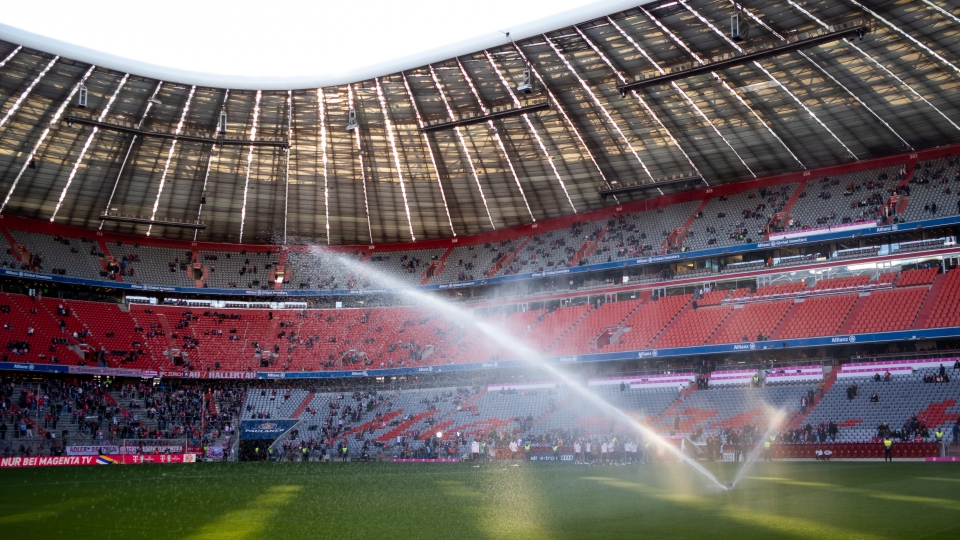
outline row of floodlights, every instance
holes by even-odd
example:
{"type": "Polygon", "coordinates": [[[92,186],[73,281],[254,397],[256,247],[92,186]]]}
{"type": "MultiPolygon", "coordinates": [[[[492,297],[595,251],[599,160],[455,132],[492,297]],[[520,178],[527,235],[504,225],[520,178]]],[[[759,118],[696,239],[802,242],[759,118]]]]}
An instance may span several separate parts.
{"type": "Polygon", "coordinates": [[[157,223],[181,223],[202,225],[206,222],[200,219],[192,220],[187,220],[180,218],[164,217],[153,219],[143,215],[136,215],[128,214],[112,211],[107,211],[102,214],[103,217],[126,218],[152,222],[157,223]]]}
{"type": "MultiPolygon", "coordinates": [[[[78,101],[77,106],[82,109],[86,108],[88,101],[88,90],[82,83],[78,92],[78,101]]],[[[219,118],[217,129],[217,133],[222,135],[226,134],[227,118],[228,118],[225,109],[222,109],[219,118]]],[[[148,102],[154,105],[161,106],[162,102],[155,97],[151,97],[148,102]]]]}
{"type": "MultiPolygon", "coordinates": [[[[521,84],[517,86],[516,91],[520,93],[529,94],[534,93],[535,85],[529,69],[524,69],[523,76],[521,84]]],[[[87,107],[88,100],[88,89],[83,85],[81,85],[78,92],[78,107],[82,109],[87,107]]],[[[346,129],[351,132],[358,127],[356,110],[351,107],[348,112],[348,119],[346,129]]],[[[226,129],[228,117],[225,109],[222,109],[219,118],[217,129],[217,133],[221,135],[226,134],[226,129]]],[[[162,102],[155,97],[150,97],[149,102],[156,105],[162,105],[162,102]]]]}

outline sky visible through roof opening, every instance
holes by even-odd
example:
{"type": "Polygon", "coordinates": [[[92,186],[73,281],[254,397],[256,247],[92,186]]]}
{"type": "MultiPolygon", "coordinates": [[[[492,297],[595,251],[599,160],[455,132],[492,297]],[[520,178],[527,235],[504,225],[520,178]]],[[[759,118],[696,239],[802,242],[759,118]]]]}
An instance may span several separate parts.
{"type": "Polygon", "coordinates": [[[11,1],[0,14],[0,36],[5,40],[109,68],[182,83],[253,89],[282,89],[341,84],[387,74],[506,43],[504,31],[519,39],[629,8],[645,2],[617,0],[485,0],[481,2],[441,0],[369,1],[350,2],[308,1],[267,2],[247,0],[168,0],[161,2],[118,0],[45,0],[39,3],[11,1]]]}

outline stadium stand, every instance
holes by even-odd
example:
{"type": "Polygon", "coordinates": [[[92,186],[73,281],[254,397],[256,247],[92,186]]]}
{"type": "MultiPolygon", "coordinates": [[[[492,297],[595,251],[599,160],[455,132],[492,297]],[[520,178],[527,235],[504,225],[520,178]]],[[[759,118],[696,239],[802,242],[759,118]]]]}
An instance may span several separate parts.
{"type": "Polygon", "coordinates": [[[734,309],[732,313],[717,330],[709,342],[714,343],[727,343],[761,341],[768,339],[790,308],[794,305],[793,301],[774,301],[747,304],[740,308],[734,309]]]}
{"type": "Polygon", "coordinates": [[[862,307],[849,325],[849,332],[840,332],[854,334],[880,332],[909,329],[913,323],[928,291],[927,287],[911,287],[911,288],[874,292],[865,297],[861,297],[858,303],[862,303],[862,307]]]}
{"type": "Polygon", "coordinates": [[[709,431],[722,427],[728,430],[742,430],[746,425],[767,426],[772,419],[772,412],[778,409],[793,412],[799,407],[801,397],[805,395],[810,386],[801,384],[759,388],[722,388],[694,391],[675,407],[662,416],[655,426],[662,431],[674,431],[678,433],[691,434],[698,428],[709,431]]]}
{"type": "Polygon", "coordinates": [[[633,350],[644,349],[657,335],[683,308],[692,299],[692,295],[678,295],[665,297],[653,302],[646,303],[633,312],[621,325],[629,329],[619,337],[618,341],[609,345],[607,349],[612,351],[633,350]]]}
{"type": "Polygon", "coordinates": [[[367,264],[372,269],[379,271],[405,285],[419,285],[423,279],[422,275],[431,264],[438,261],[447,250],[443,249],[429,249],[398,252],[380,252],[372,254],[367,264]]]}
{"type": "Polygon", "coordinates": [[[933,268],[928,268],[912,270],[908,270],[901,273],[899,278],[896,282],[898,287],[905,287],[923,285],[929,285],[933,284],[938,273],[939,269],[935,267],[933,268]]]}
{"type": "Polygon", "coordinates": [[[913,221],[953,215],[957,208],[957,182],[960,163],[955,157],[943,157],[918,163],[910,180],[908,200],[902,215],[904,221],[913,221]]]}
{"type": "Polygon", "coordinates": [[[859,297],[853,294],[843,294],[808,298],[801,302],[797,302],[786,315],[783,325],[772,335],[772,339],[789,339],[801,337],[824,336],[836,334],[859,297]]]}
{"type": "Polygon", "coordinates": [[[960,272],[955,268],[946,274],[938,276],[929,294],[935,295],[931,311],[925,321],[925,328],[939,328],[960,325],[960,272]]]}
{"type": "Polygon", "coordinates": [[[598,308],[591,311],[582,319],[565,333],[551,348],[548,352],[553,355],[560,356],[588,353],[599,348],[595,342],[605,331],[617,329],[624,319],[640,305],[638,302],[624,301],[603,304],[598,308]]]}
{"type": "Polygon", "coordinates": [[[99,246],[87,239],[79,240],[60,237],[51,237],[46,235],[16,230],[10,230],[11,235],[22,245],[27,246],[32,258],[31,264],[34,269],[39,272],[75,277],[99,276],[106,270],[103,261],[103,254],[99,246]]]}
{"type": "MultiPolygon", "coordinates": [[[[307,370],[368,369],[494,362],[514,355],[473,329],[460,326],[432,307],[375,307],[360,309],[308,310],[198,307],[136,304],[125,305],[50,298],[34,301],[28,296],[4,293],[5,307],[0,317],[7,326],[7,358],[40,363],[89,364],[140,369],[179,369],[179,365],[197,371],[307,370]]],[[[606,352],[787,339],[956,326],[957,271],[937,275],[937,268],[882,273],[875,282],[868,275],[844,276],[821,280],[809,288],[805,280],[762,286],[753,294],[746,288],[644,300],[631,300],[490,315],[488,319],[550,357],[606,352]]]]}
{"type": "Polygon", "coordinates": [[[767,234],[762,229],[770,222],[774,215],[781,211],[799,184],[792,183],[754,191],[750,191],[724,197],[716,197],[709,200],[699,215],[686,239],[688,245],[691,250],[706,249],[756,241],[767,234]]]}
{"type": "Polygon", "coordinates": [[[896,166],[833,176],[825,176],[809,182],[804,193],[800,196],[790,213],[794,225],[788,229],[815,228],[841,224],[875,220],[882,215],[882,208],[891,192],[902,178],[900,166],[896,166]]]}
{"type": "Polygon", "coordinates": [[[954,377],[948,382],[924,382],[924,377],[936,374],[938,370],[931,368],[893,377],[890,381],[876,381],[873,376],[857,378],[845,378],[834,384],[805,419],[804,424],[816,426],[833,422],[839,428],[838,441],[849,442],[868,442],[880,436],[880,424],[885,424],[891,432],[898,432],[897,439],[908,440],[916,438],[918,430],[928,432],[924,439],[930,440],[930,434],[938,427],[949,429],[960,417],[960,408],[957,404],[957,397],[960,393],[960,379],[954,377]],[[875,393],[877,397],[876,403],[871,400],[875,393]],[[850,392],[854,384],[856,389],[850,392]]]}
{"type": "Polygon", "coordinates": [[[652,345],[656,348],[664,348],[681,347],[703,345],[726,318],[734,308],[729,306],[722,307],[691,309],[683,311],[678,318],[668,326],[652,345]]]}

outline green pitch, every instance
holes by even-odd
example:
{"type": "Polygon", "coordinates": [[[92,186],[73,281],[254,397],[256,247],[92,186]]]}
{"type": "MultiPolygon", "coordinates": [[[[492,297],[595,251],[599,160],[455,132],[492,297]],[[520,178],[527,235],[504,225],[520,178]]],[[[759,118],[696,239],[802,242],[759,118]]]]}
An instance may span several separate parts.
{"type": "MultiPolygon", "coordinates": [[[[296,539],[300,538],[367,539],[463,539],[700,538],[795,538],[799,539],[872,538],[960,538],[960,463],[757,463],[733,492],[722,491],[686,466],[672,463],[637,467],[587,467],[562,464],[484,464],[480,469],[458,464],[370,464],[268,463],[117,466],[0,470],[0,533],[4,539],[57,538],[296,539]]],[[[729,482],[737,471],[735,464],[708,464],[722,482],[729,482]]]]}

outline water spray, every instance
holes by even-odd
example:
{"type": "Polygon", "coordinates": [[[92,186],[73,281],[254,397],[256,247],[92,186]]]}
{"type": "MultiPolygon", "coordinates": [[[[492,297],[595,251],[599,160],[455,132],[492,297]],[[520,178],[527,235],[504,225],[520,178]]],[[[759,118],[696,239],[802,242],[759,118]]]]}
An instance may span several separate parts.
{"type": "MultiPolygon", "coordinates": [[[[395,279],[373,268],[361,266],[358,262],[334,253],[330,253],[343,265],[368,277],[375,277],[380,285],[398,290],[403,295],[438,309],[451,318],[460,320],[479,330],[505,348],[515,353],[518,359],[545,370],[564,382],[568,387],[604,410],[624,421],[649,440],[658,444],[692,467],[721,489],[728,490],[732,488],[720,482],[716,477],[700,464],[682,453],[680,449],[667,442],[651,428],[642,424],[620,409],[612,405],[587,389],[577,381],[554,366],[543,360],[540,354],[499,328],[494,327],[479,320],[469,311],[409,287],[395,279]]],[[[318,254],[323,248],[313,246],[318,254]]]]}

